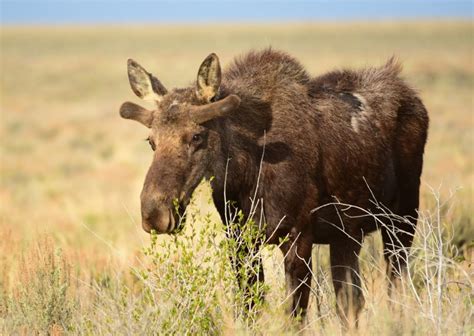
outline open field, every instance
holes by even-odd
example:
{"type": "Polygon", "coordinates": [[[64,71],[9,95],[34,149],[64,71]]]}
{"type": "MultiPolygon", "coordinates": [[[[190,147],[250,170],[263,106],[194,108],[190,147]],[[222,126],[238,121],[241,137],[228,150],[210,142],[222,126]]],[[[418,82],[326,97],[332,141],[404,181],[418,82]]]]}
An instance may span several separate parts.
{"type": "MultiPolygon", "coordinates": [[[[158,237],[158,243],[177,253],[164,260],[165,248],[155,248],[163,254],[144,253],[151,240],[141,229],[139,194],[151,156],[144,127],[119,118],[118,107],[126,100],[138,101],[129,88],[126,72],[126,59],[132,57],[160,78],[167,87],[182,86],[192,81],[202,60],[211,52],[217,53],[224,67],[235,56],[249,49],[271,46],[291,52],[314,75],[336,68],[381,64],[395,53],[404,65],[403,75],[419,92],[430,114],[430,127],[422,181],[422,211],[424,215],[416,247],[415,261],[431,260],[423,265],[415,262],[413,286],[407,285],[406,302],[390,307],[386,304],[381,249],[378,234],[367,240],[362,259],[367,303],[361,322],[361,331],[383,334],[466,334],[473,332],[472,305],[474,219],[474,104],[474,47],[472,22],[400,22],[361,24],[309,24],[95,27],[1,27],[0,167],[0,333],[135,334],[181,331],[170,319],[179,319],[186,326],[194,324],[190,316],[173,315],[173,300],[162,294],[168,280],[174,296],[200,295],[206,298],[188,305],[197,311],[203,332],[208,327],[213,333],[244,334],[250,331],[232,317],[222,280],[209,265],[194,268],[198,259],[208,257],[219,265],[223,262],[216,247],[222,234],[217,215],[209,199],[209,187],[204,183],[195,194],[193,210],[200,219],[188,224],[181,241],[187,247],[179,246],[171,237],[158,237]],[[177,278],[165,278],[171,271],[202,286],[184,293],[175,288],[177,278]],[[210,227],[218,234],[216,240],[197,243],[191,237],[194,229],[206,231],[194,236],[210,235],[210,227]],[[159,269],[163,277],[154,273],[153,268],[159,269]],[[214,247],[202,250],[207,243],[214,247]]],[[[291,333],[299,328],[285,319],[281,308],[283,279],[280,251],[265,251],[269,282],[273,285],[268,304],[254,327],[260,333],[291,333]]],[[[329,335],[341,332],[334,310],[332,289],[327,282],[329,272],[326,247],[317,247],[314,254],[320,262],[315,267],[315,276],[321,285],[316,288],[322,295],[319,319],[314,298],[311,303],[309,331],[329,335]]],[[[228,277],[228,269],[223,265],[219,276],[228,277]]]]}

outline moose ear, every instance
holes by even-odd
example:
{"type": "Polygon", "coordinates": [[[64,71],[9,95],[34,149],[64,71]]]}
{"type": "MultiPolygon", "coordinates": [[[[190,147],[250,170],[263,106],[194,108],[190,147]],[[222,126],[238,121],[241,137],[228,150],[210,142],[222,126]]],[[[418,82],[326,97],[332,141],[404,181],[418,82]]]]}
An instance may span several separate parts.
{"type": "Polygon", "coordinates": [[[221,81],[221,69],[220,65],[219,60],[216,54],[212,53],[203,61],[200,67],[198,72],[197,79],[197,96],[207,102],[210,102],[218,93],[221,81]]]}
{"type": "Polygon", "coordinates": [[[131,59],[129,59],[127,63],[128,67],[128,76],[131,88],[137,96],[145,100],[154,101],[161,101],[163,95],[167,93],[166,89],[158,79],[148,72],[141,66],[138,63],[131,59]]]}
{"type": "Polygon", "coordinates": [[[127,119],[131,119],[139,122],[146,126],[146,127],[151,128],[152,123],[153,119],[153,112],[146,109],[134,103],[130,102],[126,102],[121,105],[120,109],[120,113],[121,117],[127,119]]]}

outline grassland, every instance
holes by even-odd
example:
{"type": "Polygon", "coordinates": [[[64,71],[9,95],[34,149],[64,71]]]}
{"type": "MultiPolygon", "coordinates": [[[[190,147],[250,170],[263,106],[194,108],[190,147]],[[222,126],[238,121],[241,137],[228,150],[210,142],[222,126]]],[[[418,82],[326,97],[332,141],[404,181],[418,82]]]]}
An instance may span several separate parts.
{"type": "MultiPolygon", "coordinates": [[[[298,328],[285,318],[279,304],[268,305],[251,331],[232,316],[222,281],[209,265],[196,268],[196,261],[206,257],[220,261],[218,249],[221,232],[213,205],[209,203],[209,187],[204,183],[195,195],[193,208],[199,218],[189,223],[182,238],[158,237],[161,254],[143,252],[150,244],[148,236],[140,228],[139,193],[151,156],[142,126],[119,119],[118,108],[123,101],[135,99],[128,85],[126,74],[126,59],[132,57],[152,71],[168,87],[186,85],[194,79],[200,62],[211,52],[216,52],[224,65],[248,49],[270,46],[288,51],[302,62],[311,74],[317,75],[336,68],[381,64],[394,53],[404,64],[404,76],[419,92],[430,113],[431,121],[423,175],[422,200],[423,223],[414,260],[431,260],[440,251],[444,264],[434,269],[417,264],[416,294],[408,294],[404,305],[386,306],[382,262],[378,235],[368,240],[362,256],[368,302],[361,321],[361,329],[369,333],[394,334],[460,334],[472,332],[472,251],[474,235],[473,212],[474,164],[474,79],[472,22],[441,22],[416,22],[243,25],[111,26],[1,27],[0,210],[0,333],[136,334],[184,331],[168,321],[170,317],[179,318],[189,331],[200,332],[188,323],[196,315],[201,325],[216,333],[294,333],[298,328]],[[163,315],[163,311],[173,312],[171,296],[203,296],[202,301],[188,303],[195,315],[163,315]],[[216,241],[195,244],[191,234],[196,230],[210,237],[209,228],[215,228],[216,241]],[[459,283],[458,287],[435,292],[433,279],[443,270],[444,283],[459,283]],[[189,282],[201,283],[201,287],[179,292],[179,273],[189,282]],[[205,252],[198,248],[207,244],[214,246],[205,252]],[[173,287],[170,295],[159,294],[173,287]]],[[[313,297],[308,330],[313,333],[332,334],[341,332],[333,306],[326,247],[315,247],[317,290],[322,294],[317,315],[313,297]]],[[[281,260],[278,251],[266,251],[267,274],[272,287],[269,302],[283,302],[281,260]]],[[[223,265],[221,276],[229,272],[223,265]]]]}

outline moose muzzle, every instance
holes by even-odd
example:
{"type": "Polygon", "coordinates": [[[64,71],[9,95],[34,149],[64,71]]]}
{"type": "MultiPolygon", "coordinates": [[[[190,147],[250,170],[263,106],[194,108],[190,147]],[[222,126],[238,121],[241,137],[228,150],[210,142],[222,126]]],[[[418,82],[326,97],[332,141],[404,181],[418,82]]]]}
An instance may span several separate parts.
{"type": "Polygon", "coordinates": [[[173,230],[175,227],[176,220],[172,209],[167,207],[162,206],[158,206],[155,204],[149,204],[142,202],[142,226],[145,231],[149,234],[153,229],[158,233],[167,233],[173,230]]]}

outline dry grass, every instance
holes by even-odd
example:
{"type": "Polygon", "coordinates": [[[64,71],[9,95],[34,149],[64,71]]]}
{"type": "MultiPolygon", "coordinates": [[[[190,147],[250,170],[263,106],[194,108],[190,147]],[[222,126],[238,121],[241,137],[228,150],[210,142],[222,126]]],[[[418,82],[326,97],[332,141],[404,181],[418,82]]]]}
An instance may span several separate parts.
{"type": "MultiPolygon", "coordinates": [[[[140,229],[139,192],[151,155],[145,142],[146,132],[139,125],[120,120],[117,109],[123,101],[134,99],[127,82],[125,67],[127,57],[133,57],[152,71],[169,87],[185,85],[194,79],[199,63],[211,52],[216,52],[224,64],[245,50],[271,45],[295,55],[315,75],[334,68],[380,64],[393,54],[398,55],[404,64],[404,75],[419,91],[430,113],[431,122],[423,176],[422,212],[439,211],[440,221],[427,214],[422,222],[429,228],[443,227],[442,257],[454,267],[442,265],[436,269],[446,270],[447,292],[433,299],[431,284],[421,281],[431,276],[432,269],[416,263],[420,300],[409,289],[404,304],[395,313],[386,303],[380,242],[377,234],[365,243],[363,269],[368,301],[361,324],[365,330],[385,334],[422,334],[429,332],[460,334],[472,331],[472,288],[466,290],[466,274],[472,276],[472,256],[468,246],[473,244],[474,128],[472,95],[474,80],[472,26],[470,22],[393,22],[366,24],[235,25],[112,27],[1,27],[0,229],[0,330],[4,333],[21,332],[106,334],[115,333],[140,333],[150,329],[136,329],[139,322],[146,326],[163,323],[155,313],[161,306],[151,304],[143,289],[149,288],[131,269],[146,271],[147,258],[143,256],[143,247],[149,246],[149,238],[140,229]],[[38,304],[44,313],[51,302],[63,302],[60,312],[52,311],[44,316],[28,315],[22,322],[15,303],[27,302],[48,283],[52,290],[38,304]],[[449,202],[441,208],[434,194],[449,202]],[[19,294],[27,284],[32,284],[30,291],[19,294]],[[441,186],[434,193],[428,186],[441,186]],[[452,245],[463,250],[454,254],[452,245]],[[121,319],[128,324],[116,325],[121,319]],[[446,236],[453,237],[449,245],[446,236]]],[[[333,296],[328,274],[326,246],[315,247],[317,289],[322,293],[320,319],[310,326],[315,333],[340,333],[333,307],[333,296]]],[[[266,251],[267,276],[272,284],[269,301],[274,303],[283,301],[281,258],[277,252],[266,251]]],[[[256,326],[262,331],[294,333],[278,304],[267,306],[256,326]]],[[[232,334],[246,329],[224,309],[210,314],[216,318],[217,331],[232,334]]],[[[195,195],[195,209],[210,216],[209,222],[218,222],[217,214],[208,200],[208,186],[203,184],[195,195]]],[[[431,229],[421,234],[416,248],[433,258],[440,245],[423,245],[423,237],[432,242],[434,233],[431,229]]],[[[226,303],[229,298],[217,290],[217,301],[226,303]]],[[[173,243],[170,237],[159,237],[160,242],[173,243]]],[[[311,317],[318,319],[313,299],[311,317]]],[[[166,285],[158,282],[152,289],[163,289],[166,285]]],[[[194,251],[191,256],[201,258],[200,252],[194,251]]],[[[201,228],[202,220],[195,223],[195,229],[201,228]]],[[[183,260],[169,259],[177,265],[183,260]]]]}

